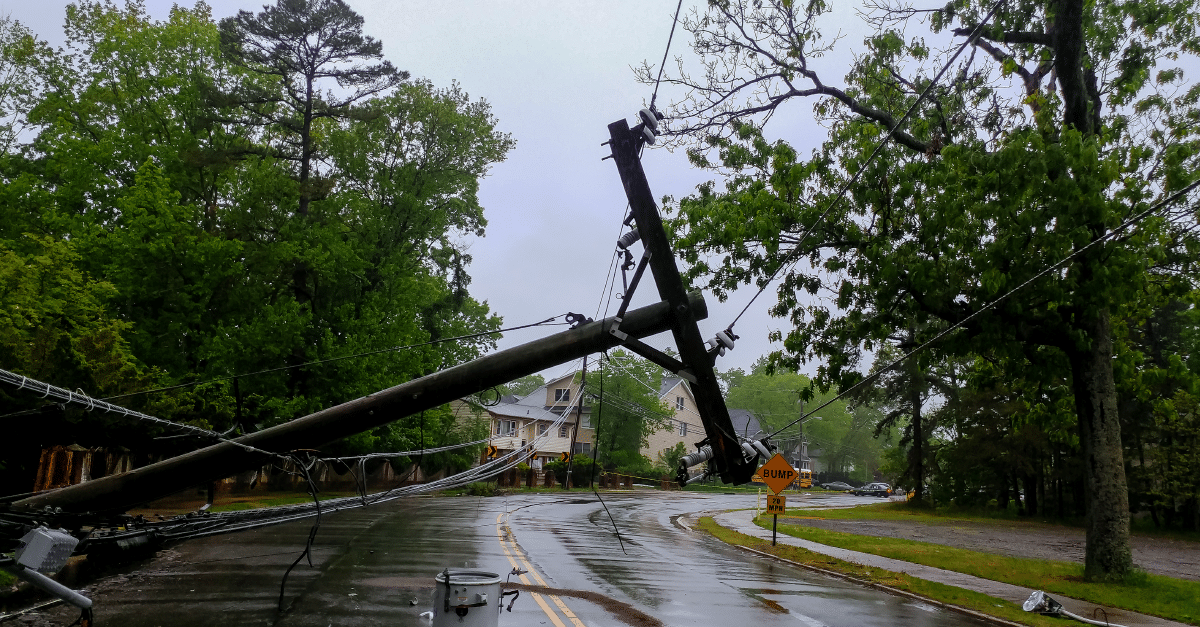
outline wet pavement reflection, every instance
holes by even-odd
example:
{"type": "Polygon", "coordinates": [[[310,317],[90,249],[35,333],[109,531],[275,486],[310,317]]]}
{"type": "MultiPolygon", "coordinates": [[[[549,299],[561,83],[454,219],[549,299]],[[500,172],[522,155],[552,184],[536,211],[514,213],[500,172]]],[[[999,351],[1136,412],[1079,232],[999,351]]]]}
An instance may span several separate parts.
{"type": "MultiPolygon", "coordinates": [[[[469,568],[498,573],[504,579],[515,564],[532,572],[520,578],[530,585],[595,592],[616,603],[598,603],[565,594],[553,596],[522,593],[510,612],[502,612],[500,626],[621,627],[644,624],[619,611],[625,603],[669,626],[699,625],[916,626],[986,625],[976,619],[745,553],[686,527],[679,518],[692,513],[755,506],[755,496],[643,491],[604,494],[612,520],[592,493],[553,493],[503,497],[420,497],[324,517],[313,548],[313,568],[302,562],[292,571],[283,594],[284,613],[277,610],[283,573],[302,551],[311,524],[303,521],[234,534],[181,542],[126,577],[109,578],[96,586],[96,625],[135,627],[208,625],[353,626],[426,627],[431,623],[420,614],[431,610],[434,576],[445,568],[469,568]]],[[[48,614],[46,625],[67,625],[78,615],[63,607],[48,614]]]]}

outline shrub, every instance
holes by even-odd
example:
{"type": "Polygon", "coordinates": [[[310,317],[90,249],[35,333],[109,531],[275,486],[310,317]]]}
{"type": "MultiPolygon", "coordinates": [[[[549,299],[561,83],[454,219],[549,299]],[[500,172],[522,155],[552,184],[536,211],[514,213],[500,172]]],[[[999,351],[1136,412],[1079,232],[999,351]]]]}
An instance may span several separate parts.
{"type": "Polygon", "coordinates": [[[484,482],[475,482],[468,485],[467,490],[467,494],[473,496],[494,496],[496,492],[495,487],[491,484],[484,482]]]}

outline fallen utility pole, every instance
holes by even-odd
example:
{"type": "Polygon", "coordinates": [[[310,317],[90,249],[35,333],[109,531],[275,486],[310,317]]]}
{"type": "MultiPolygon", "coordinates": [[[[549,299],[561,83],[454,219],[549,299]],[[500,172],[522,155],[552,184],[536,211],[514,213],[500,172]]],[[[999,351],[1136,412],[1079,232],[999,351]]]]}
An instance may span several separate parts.
{"type": "MultiPolygon", "coordinates": [[[[638,155],[646,122],[632,130],[623,119],[609,125],[611,152],[627,196],[639,239],[644,243],[646,255],[635,279],[635,285],[646,263],[650,268],[661,299],[670,305],[673,315],[671,327],[681,362],[672,366],[672,357],[660,354],[635,340],[624,342],[628,348],[688,379],[707,437],[700,445],[709,445],[711,474],[718,474],[725,483],[740,484],[750,481],[757,465],[757,456],[747,460],[745,451],[737,438],[713,368],[715,355],[708,353],[696,322],[704,318],[689,306],[688,298],[665,231],[638,155]]],[[[686,483],[686,467],[680,470],[680,484],[686,483]]],[[[636,285],[629,288],[624,296],[627,303],[631,293],[636,285]]],[[[623,321],[618,332],[627,332],[623,321]]]]}
{"type": "MultiPolygon", "coordinates": [[[[316,449],[327,444],[539,371],[618,346],[622,343],[608,331],[617,321],[613,318],[582,324],[572,329],[507,349],[283,424],[133,470],[21,499],[9,505],[12,511],[44,512],[47,508],[61,508],[63,515],[123,513],[131,507],[269,463],[275,457],[243,448],[239,444],[281,454],[299,450],[316,449]]],[[[665,301],[627,312],[619,327],[631,337],[647,337],[672,329],[672,306],[665,301]]],[[[708,313],[702,296],[693,293],[686,304],[693,316],[704,318],[708,313]]]]}

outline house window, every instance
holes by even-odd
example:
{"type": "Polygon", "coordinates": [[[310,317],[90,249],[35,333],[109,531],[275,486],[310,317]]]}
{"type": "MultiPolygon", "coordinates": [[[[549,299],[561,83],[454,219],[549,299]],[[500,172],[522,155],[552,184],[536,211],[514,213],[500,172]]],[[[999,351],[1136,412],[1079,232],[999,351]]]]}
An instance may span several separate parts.
{"type": "Polygon", "coordinates": [[[560,438],[565,438],[569,437],[570,428],[565,425],[560,426],[559,435],[560,438]]]}
{"type": "Polygon", "coordinates": [[[570,389],[554,389],[555,394],[554,397],[555,402],[569,402],[570,398],[570,389]]]}
{"type": "Polygon", "coordinates": [[[676,410],[681,410],[685,409],[685,404],[683,396],[676,396],[676,410]]]}
{"type": "Polygon", "coordinates": [[[548,425],[544,423],[540,423],[538,426],[538,433],[539,437],[545,435],[548,429],[548,425]]]}
{"type": "Polygon", "coordinates": [[[517,429],[516,420],[499,420],[497,426],[497,435],[506,436],[511,436],[515,435],[517,429]]]}
{"type": "Polygon", "coordinates": [[[680,422],[678,426],[678,436],[686,436],[688,431],[688,423],[680,422]]]}

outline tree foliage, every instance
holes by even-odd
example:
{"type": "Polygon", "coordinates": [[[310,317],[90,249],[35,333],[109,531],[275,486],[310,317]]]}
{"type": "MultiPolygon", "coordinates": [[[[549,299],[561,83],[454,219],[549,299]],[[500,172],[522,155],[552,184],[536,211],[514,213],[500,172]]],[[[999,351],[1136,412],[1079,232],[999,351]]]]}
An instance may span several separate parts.
{"type": "Polygon", "coordinates": [[[642,359],[618,349],[600,361],[595,371],[588,374],[587,391],[595,397],[591,418],[591,425],[595,432],[595,456],[605,469],[619,469],[625,472],[647,472],[654,462],[640,453],[640,449],[647,446],[649,436],[656,431],[671,428],[671,415],[667,406],[657,395],[662,378],[662,369],[642,359]]]}
{"type": "Polygon", "coordinates": [[[862,378],[862,359],[905,328],[916,332],[900,346],[909,351],[958,324],[931,349],[932,360],[985,358],[1028,391],[1067,383],[1088,496],[1086,570],[1091,579],[1120,578],[1130,571],[1128,503],[1113,357],[1125,349],[1113,327],[1139,322],[1157,304],[1192,291],[1196,193],[1112,237],[1126,221],[1195,180],[1200,148],[1194,119],[1200,87],[1183,82],[1180,58],[1200,52],[1195,0],[1142,4],[1056,0],[1011,6],[961,0],[926,14],[881,4],[873,15],[876,30],[845,76],[846,87],[833,87],[819,76],[809,61],[822,52],[819,25],[824,3],[758,2],[713,3],[687,23],[706,68],[696,78],[683,73],[670,80],[691,89],[673,113],[684,121],[675,130],[694,142],[693,159],[701,165],[719,165],[729,174],[723,190],[710,183],[675,206],[676,243],[698,277],[723,294],[744,283],[779,280],[773,313],[794,323],[774,361],[785,368],[820,359],[816,386],[846,388],[862,378]],[[801,97],[817,97],[814,109],[830,130],[827,140],[806,159],[784,141],[769,142],[751,122],[801,97]],[[952,61],[946,80],[931,84],[940,66],[952,61]],[[970,50],[955,60],[950,54],[965,42],[970,50]],[[941,52],[927,44],[927,36],[945,42],[941,52]],[[1069,257],[1061,270],[1040,274],[1069,257]]]}
{"type": "MultiPolygon", "coordinates": [[[[489,335],[468,341],[428,342],[498,329],[501,320],[469,293],[469,263],[462,235],[481,234],[486,225],[478,196],[479,179],[514,146],[510,137],[498,132],[489,105],[460,89],[412,80],[381,59],[381,43],[361,35],[362,19],[340,2],[284,2],[255,15],[242,14],[218,26],[206,4],[174,8],[164,22],[150,19],[142,2],[85,1],[68,6],[65,51],[52,50],[7,20],[0,29],[0,84],[9,76],[12,90],[0,86],[0,111],[28,127],[0,156],[0,248],[5,288],[0,366],[98,396],[131,394],[117,401],[165,418],[223,430],[239,425],[248,430],[270,426],[476,357],[495,342],[489,335]],[[299,157],[321,164],[321,194],[303,179],[299,157]],[[307,214],[296,219],[301,200],[307,196],[307,214]]],[[[452,443],[473,435],[439,409],[348,439],[338,451],[405,450],[452,443]]],[[[59,430],[28,440],[68,444],[77,431],[59,430]]],[[[422,461],[459,466],[471,460],[446,454],[422,461]]]]}
{"type": "Polygon", "coordinates": [[[797,425],[785,428],[790,423],[806,413],[805,407],[818,407],[835,396],[834,392],[816,392],[807,400],[800,400],[812,383],[807,376],[782,369],[772,371],[766,358],[759,358],[749,374],[737,370],[724,376],[730,382],[725,403],[731,408],[749,410],[769,432],[780,432],[772,441],[790,448],[801,436],[808,440],[810,455],[819,451],[819,464],[828,472],[865,481],[873,480],[886,444],[873,437],[878,428],[879,412],[864,404],[853,405],[837,401],[797,425]]]}

